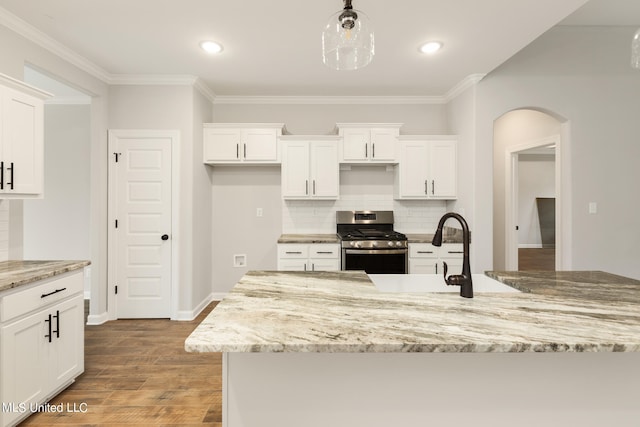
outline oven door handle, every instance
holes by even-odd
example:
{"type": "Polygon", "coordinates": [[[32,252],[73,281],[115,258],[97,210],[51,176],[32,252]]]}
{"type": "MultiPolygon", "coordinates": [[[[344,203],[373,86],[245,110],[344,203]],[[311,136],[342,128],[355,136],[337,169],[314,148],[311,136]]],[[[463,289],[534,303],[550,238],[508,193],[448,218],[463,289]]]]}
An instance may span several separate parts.
{"type": "Polygon", "coordinates": [[[345,249],[345,254],[376,254],[380,255],[391,254],[405,254],[409,251],[406,249],[345,249]]]}

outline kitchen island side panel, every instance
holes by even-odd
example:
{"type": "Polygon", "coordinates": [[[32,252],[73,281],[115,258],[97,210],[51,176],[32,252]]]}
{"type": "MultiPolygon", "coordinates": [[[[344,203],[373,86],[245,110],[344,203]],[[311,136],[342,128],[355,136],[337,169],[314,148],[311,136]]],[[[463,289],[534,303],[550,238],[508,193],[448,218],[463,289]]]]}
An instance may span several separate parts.
{"type": "Polygon", "coordinates": [[[583,427],[599,427],[605,425],[636,427],[640,419],[640,388],[640,353],[332,353],[225,353],[224,357],[223,422],[226,427],[274,426],[336,427],[361,425],[370,427],[438,425],[443,426],[479,425],[532,427],[542,425],[579,425],[583,427]]]}

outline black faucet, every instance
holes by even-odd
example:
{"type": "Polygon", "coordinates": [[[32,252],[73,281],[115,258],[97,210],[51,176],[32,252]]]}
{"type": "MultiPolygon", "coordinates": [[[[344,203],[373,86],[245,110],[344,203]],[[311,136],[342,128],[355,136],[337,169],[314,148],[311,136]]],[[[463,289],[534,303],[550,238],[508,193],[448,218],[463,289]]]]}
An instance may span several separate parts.
{"type": "Polygon", "coordinates": [[[460,215],[453,212],[449,212],[442,216],[437,227],[437,229],[432,241],[432,245],[439,247],[442,245],[442,231],[445,221],[450,218],[455,218],[462,225],[463,235],[463,260],[462,273],[459,275],[451,275],[447,277],[448,266],[444,261],[444,279],[447,285],[454,286],[460,286],[460,297],[473,298],[473,293],[472,278],[470,270],[469,252],[470,240],[470,234],[468,226],[465,219],[460,215]]]}

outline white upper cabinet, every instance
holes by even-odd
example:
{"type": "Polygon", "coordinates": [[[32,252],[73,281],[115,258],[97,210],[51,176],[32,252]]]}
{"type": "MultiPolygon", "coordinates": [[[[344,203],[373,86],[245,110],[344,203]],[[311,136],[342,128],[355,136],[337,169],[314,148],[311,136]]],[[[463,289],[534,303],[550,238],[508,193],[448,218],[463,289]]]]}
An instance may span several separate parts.
{"type": "Polygon", "coordinates": [[[247,163],[262,164],[276,164],[280,162],[280,154],[278,138],[282,133],[283,123],[238,124],[222,123],[205,123],[204,128],[204,163],[211,164],[247,163]]]}
{"type": "Polygon", "coordinates": [[[400,143],[398,164],[396,170],[395,199],[439,199],[448,200],[457,198],[457,142],[455,136],[402,136],[400,143]]]}
{"type": "Polygon", "coordinates": [[[292,137],[287,136],[281,137],[282,151],[282,195],[284,199],[337,199],[339,190],[338,137],[326,136],[298,136],[292,137]]]}
{"type": "Polygon", "coordinates": [[[44,100],[51,95],[4,75],[0,75],[0,198],[35,198],[43,196],[44,182],[44,100]]]}
{"type": "Polygon", "coordinates": [[[338,123],[339,134],[342,138],[342,147],[340,154],[340,162],[345,163],[369,163],[373,162],[384,163],[396,163],[399,130],[402,124],[393,123],[389,124],[354,124],[338,123]]]}

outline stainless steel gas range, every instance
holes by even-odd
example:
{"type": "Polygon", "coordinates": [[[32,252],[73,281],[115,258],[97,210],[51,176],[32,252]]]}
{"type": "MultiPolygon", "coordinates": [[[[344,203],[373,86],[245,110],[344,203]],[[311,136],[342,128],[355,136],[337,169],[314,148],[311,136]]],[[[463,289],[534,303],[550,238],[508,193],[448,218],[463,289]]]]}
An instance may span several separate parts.
{"type": "Polygon", "coordinates": [[[392,211],[336,211],[337,233],[341,240],[342,254],[341,270],[362,270],[371,274],[405,274],[408,270],[408,245],[406,235],[393,230],[394,219],[392,211]]]}

